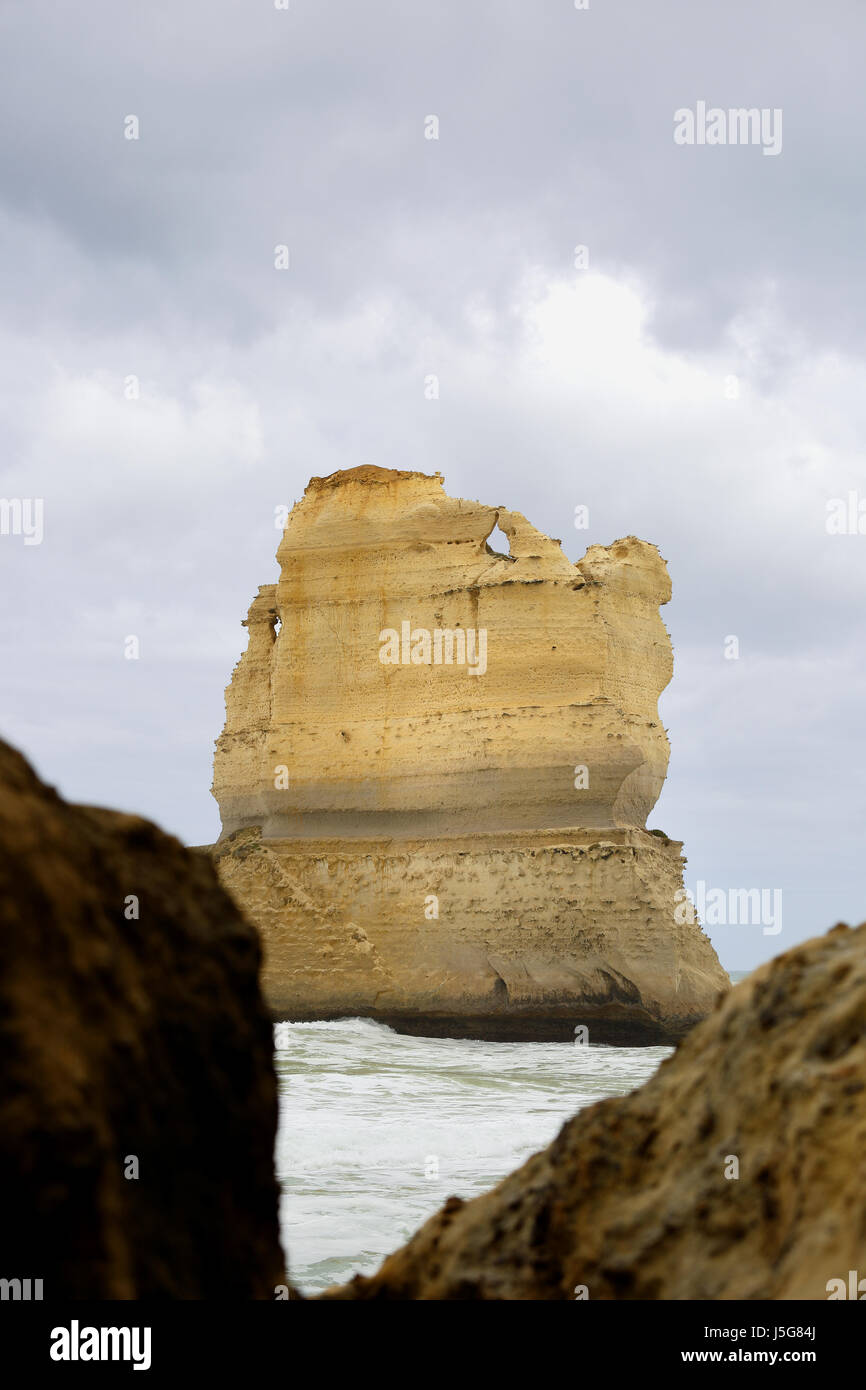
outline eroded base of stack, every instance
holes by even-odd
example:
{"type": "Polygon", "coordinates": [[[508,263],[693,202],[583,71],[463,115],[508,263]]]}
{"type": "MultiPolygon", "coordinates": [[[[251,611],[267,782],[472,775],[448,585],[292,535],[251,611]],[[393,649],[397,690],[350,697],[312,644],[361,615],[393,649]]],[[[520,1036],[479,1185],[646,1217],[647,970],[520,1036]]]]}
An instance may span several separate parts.
{"type": "Polygon", "coordinates": [[[264,947],[263,989],[274,1018],[299,1021],[357,1016],[376,1019],[408,1034],[512,1041],[575,1040],[575,1034],[592,1044],[633,1045],[673,1044],[709,1012],[729,981],[700,925],[681,920],[682,844],[636,829],[603,828],[490,834],[436,841],[264,839],[256,828],[240,831],[211,848],[222,881],[262,932],[264,947]]]}

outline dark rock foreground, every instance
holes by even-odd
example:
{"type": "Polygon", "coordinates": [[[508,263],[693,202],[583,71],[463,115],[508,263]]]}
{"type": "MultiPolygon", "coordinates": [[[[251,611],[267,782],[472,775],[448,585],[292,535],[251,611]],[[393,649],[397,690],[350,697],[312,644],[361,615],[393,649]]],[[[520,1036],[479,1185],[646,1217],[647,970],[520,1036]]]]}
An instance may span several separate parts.
{"type": "Polygon", "coordinates": [[[570,1300],[575,1298],[664,1300],[823,1299],[851,1284],[849,1271],[857,1271],[866,1293],[866,923],[856,929],[841,926],[778,957],[720,998],[714,1012],[685,1038],[647,1084],[627,1097],[602,1100],[568,1121],[552,1144],[491,1191],[469,1202],[453,1198],[371,1277],[359,1277],[320,1296],[332,1300],[570,1300]]]}
{"type": "Polygon", "coordinates": [[[138,817],[67,804],[39,780],[20,754],[0,742],[0,1223],[3,1278],[42,1279],[44,1299],[271,1299],[282,1277],[273,1157],[278,1102],[272,1064],[272,1030],[259,993],[258,938],[220,887],[210,863],[138,817]]]}

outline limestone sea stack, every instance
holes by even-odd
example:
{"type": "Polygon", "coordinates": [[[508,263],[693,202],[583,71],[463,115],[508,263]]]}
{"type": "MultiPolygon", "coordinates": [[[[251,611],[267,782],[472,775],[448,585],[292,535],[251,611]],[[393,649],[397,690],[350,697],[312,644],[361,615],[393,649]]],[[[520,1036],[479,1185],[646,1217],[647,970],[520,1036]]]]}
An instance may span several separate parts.
{"type": "Polygon", "coordinates": [[[706,935],[682,904],[682,845],[644,827],[665,779],[670,748],[656,706],[672,674],[672,647],[658,609],[671,595],[666,565],[654,546],[632,537],[589,549],[577,564],[518,512],[447,496],[441,475],[363,467],[312,480],[289,516],[278,550],[279,581],[260,588],[246,619],[250,640],[226,692],[226,722],[215,755],[214,786],[224,829],[213,851],[221,879],[263,933],[265,995],[275,1016],[296,1020],[365,1015],[411,1033],[502,1039],[570,1038],[584,1026],[592,1043],[671,1043],[704,1016],[729,982],[706,935]],[[497,524],[509,541],[506,555],[486,543],[497,524]]]}

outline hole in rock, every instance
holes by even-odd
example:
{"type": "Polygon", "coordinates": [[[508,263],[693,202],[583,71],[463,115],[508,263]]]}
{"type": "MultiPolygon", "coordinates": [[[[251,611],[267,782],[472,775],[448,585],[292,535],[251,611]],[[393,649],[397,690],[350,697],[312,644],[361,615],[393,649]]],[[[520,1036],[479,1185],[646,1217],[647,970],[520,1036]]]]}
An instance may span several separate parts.
{"type": "Polygon", "coordinates": [[[511,558],[510,547],[509,541],[507,537],[497,524],[487,538],[486,545],[487,552],[504,558],[511,558]]]}

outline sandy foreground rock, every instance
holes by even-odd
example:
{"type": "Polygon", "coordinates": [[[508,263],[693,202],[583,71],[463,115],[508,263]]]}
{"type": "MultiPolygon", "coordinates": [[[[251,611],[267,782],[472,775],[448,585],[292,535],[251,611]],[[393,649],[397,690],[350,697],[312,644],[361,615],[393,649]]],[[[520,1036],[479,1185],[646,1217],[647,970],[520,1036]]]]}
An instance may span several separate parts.
{"type": "Polygon", "coordinates": [[[846,1296],[853,1270],[866,1297],[866,925],[857,928],[840,927],[777,958],[721,998],[712,1016],[694,1029],[648,1083],[627,1097],[601,1101],[567,1122],[554,1142],[487,1194],[465,1203],[454,1197],[372,1276],[323,1293],[322,1299],[520,1300],[613,1299],[822,1299],[846,1296]]]}
{"type": "Polygon", "coordinates": [[[4,1279],[42,1279],[42,1297],[50,1299],[271,1298],[282,1277],[273,1154],[278,1109],[272,1059],[272,1030],[258,989],[258,937],[220,887],[211,864],[141,818],[68,804],[40,781],[22,756],[0,742],[0,1240],[4,1279]]]}
{"type": "Polygon", "coordinates": [[[620,1044],[673,1042],[705,1015],[729,981],[699,923],[681,920],[682,844],[644,828],[665,779],[670,746],[658,716],[658,697],[672,676],[672,648],[658,608],[671,597],[667,569],[655,547],[633,537],[589,549],[577,565],[518,512],[447,496],[441,476],[362,467],[312,481],[290,514],[278,551],[280,581],[260,588],[246,620],[250,640],[226,692],[226,724],[216,749],[213,790],[222,812],[223,834],[213,851],[221,879],[261,930],[265,954],[263,986],[274,1016],[298,1020],[358,1015],[380,1019],[403,1031],[499,1039],[570,1038],[583,1025],[594,1041],[620,1044]],[[497,523],[509,540],[509,554],[495,552],[486,542],[497,523]]]}

